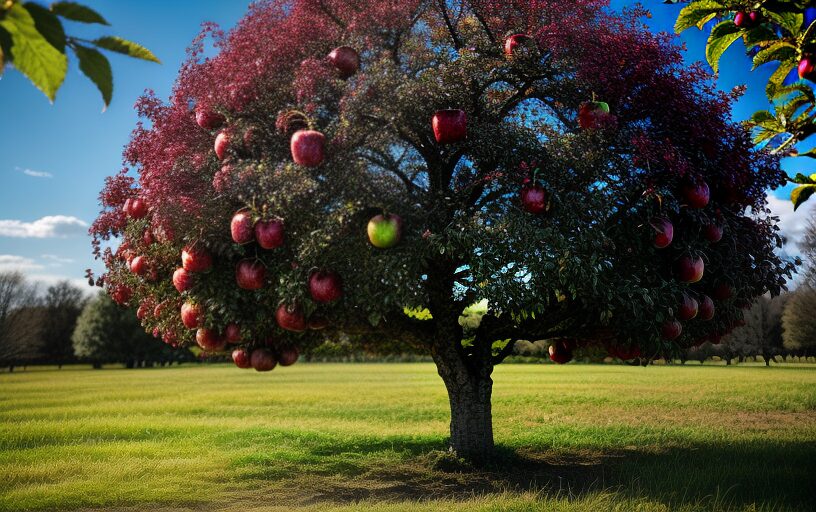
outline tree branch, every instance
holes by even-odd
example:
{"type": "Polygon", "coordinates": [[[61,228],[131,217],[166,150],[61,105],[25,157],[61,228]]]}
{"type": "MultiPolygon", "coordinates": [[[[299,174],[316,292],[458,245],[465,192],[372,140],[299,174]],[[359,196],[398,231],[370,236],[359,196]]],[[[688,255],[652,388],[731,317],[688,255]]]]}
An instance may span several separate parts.
{"type": "Polygon", "coordinates": [[[451,22],[447,9],[445,5],[445,0],[437,0],[437,3],[444,20],[447,27],[456,50],[460,50],[462,48],[462,44],[456,31],[451,22]]]}

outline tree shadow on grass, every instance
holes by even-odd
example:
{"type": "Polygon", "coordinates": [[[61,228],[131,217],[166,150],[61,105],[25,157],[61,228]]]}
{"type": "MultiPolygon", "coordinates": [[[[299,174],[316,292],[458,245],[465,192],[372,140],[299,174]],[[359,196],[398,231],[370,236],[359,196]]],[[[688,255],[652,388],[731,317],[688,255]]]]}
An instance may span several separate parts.
{"type": "Polygon", "coordinates": [[[623,498],[646,499],[673,507],[716,503],[722,508],[770,507],[785,510],[816,511],[816,442],[714,443],[695,447],[645,451],[630,450],[604,451],[589,449],[558,453],[539,448],[519,449],[498,448],[496,460],[483,468],[475,468],[449,455],[441,438],[358,440],[344,442],[338,439],[315,435],[300,440],[298,455],[255,455],[236,461],[238,479],[261,487],[288,503],[305,505],[354,503],[362,500],[383,501],[462,499],[484,494],[532,491],[550,495],[578,497],[600,491],[613,491],[623,498]]]}

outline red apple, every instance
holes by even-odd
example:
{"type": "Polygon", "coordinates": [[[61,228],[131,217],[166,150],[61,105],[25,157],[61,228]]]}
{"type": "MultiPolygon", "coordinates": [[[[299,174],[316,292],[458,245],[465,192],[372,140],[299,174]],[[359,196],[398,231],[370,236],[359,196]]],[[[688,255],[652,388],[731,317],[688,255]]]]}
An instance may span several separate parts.
{"type": "Polygon", "coordinates": [[[518,33],[510,36],[505,39],[504,52],[507,57],[512,57],[516,49],[525,49],[532,40],[529,35],[522,33],[518,33]]]}
{"type": "Polygon", "coordinates": [[[671,243],[673,239],[673,225],[668,219],[662,218],[655,218],[650,223],[656,232],[653,243],[656,248],[662,249],[668,247],[671,243]]]}
{"type": "Polygon", "coordinates": [[[681,302],[678,308],[677,318],[684,321],[690,320],[696,317],[698,313],[699,305],[695,299],[686,293],[683,293],[681,302]]]}
{"type": "Polygon", "coordinates": [[[341,46],[334,49],[328,56],[329,61],[333,64],[338,71],[341,78],[346,79],[352,76],[358,71],[360,64],[360,58],[358,52],[354,49],[348,46],[341,46]]]}
{"type": "Polygon", "coordinates": [[[246,369],[252,367],[251,361],[251,357],[249,353],[246,349],[238,348],[232,351],[232,358],[235,364],[239,368],[246,369]]]}
{"type": "Polygon", "coordinates": [[[214,330],[203,328],[199,328],[196,333],[196,343],[204,350],[210,352],[216,352],[224,350],[226,343],[225,339],[214,330]]]}
{"type": "Polygon", "coordinates": [[[240,326],[234,323],[230,323],[225,327],[224,334],[226,341],[230,343],[239,343],[242,339],[242,334],[240,326]]]}
{"type": "Polygon", "coordinates": [[[130,211],[132,200],[132,198],[128,198],[124,201],[122,209],[123,213],[127,216],[130,216],[130,211]]]}
{"type": "Polygon", "coordinates": [[[163,342],[174,347],[178,346],[177,345],[177,341],[178,339],[176,333],[171,331],[167,331],[163,333],[162,338],[163,342]]]}
{"type": "Polygon", "coordinates": [[[226,158],[228,151],[230,147],[230,137],[226,131],[222,130],[215,138],[214,147],[215,152],[220,161],[226,158]]]}
{"type": "Polygon", "coordinates": [[[467,133],[467,121],[466,114],[463,110],[457,109],[437,110],[432,119],[432,127],[436,141],[440,144],[449,144],[459,142],[466,139],[467,133]]]}
{"type": "Polygon", "coordinates": [[[715,306],[713,301],[708,295],[700,294],[700,300],[699,305],[698,314],[697,318],[705,321],[711,320],[714,316],[715,310],[715,306]]]}
{"type": "Polygon", "coordinates": [[[149,313],[150,305],[146,303],[142,303],[137,310],[136,315],[137,317],[140,321],[145,319],[149,313]]]}
{"type": "Polygon", "coordinates": [[[761,13],[756,11],[748,12],[740,11],[736,13],[734,19],[734,23],[738,28],[745,29],[750,29],[756,27],[761,21],[761,13]]]}
{"type": "Polygon", "coordinates": [[[253,259],[243,259],[237,263],[235,273],[237,285],[241,288],[247,290],[256,290],[260,289],[264,286],[266,277],[266,267],[260,261],[253,259]]]}
{"type": "Polygon", "coordinates": [[[709,203],[710,197],[710,192],[708,184],[704,181],[699,181],[698,183],[685,185],[682,190],[682,194],[688,206],[692,208],[699,209],[704,208],[709,203]]]}
{"type": "Polygon", "coordinates": [[[287,346],[280,350],[278,354],[278,363],[284,367],[293,365],[297,361],[299,357],[299,352],[297,348],[293,346],[287,346]]]}
{"type": "Polygon", "coordinates": [[[665,321],[661,328],[661,335],[664,339],[668,340],[672,340],[677,338],[681,335],[682,331],[682,326],[680,322],[674,319],[665,321]]]}
{"type": "Polygon", "coordinates": [[[367,234],[370,242],[374,247],[382,249],[387,249],[395,246],[401,239],[403,222],[400,216],[392,214],[378,214],[370,219],[367,226],[367,234]]]}
{"type": "Polygon", "coordinates": [[[148,208],[147,204],[145,200],[140,198],[133,198],[130,203],[128,213],[130,217],[138,219],[145,217],[148,213],[148,208]]]}
{"type": "Polygon", "coordinates": [[[521,188],[520,196],[523,209],[532,214],[539,214],[546,211],[547,207],[547,191],[543,186],[536,184],[526,184],[521,188]]]}
{"type": "Polygon", "coordinates": [[[276,219],[271,220],[261,220],[256,223],[254,227],[254,237],[262,248],[267,249],[274,249],[283,245],[285,238],[284,220],[276,219]]]}
{"type": "Polygon", "coordinates": [[[295,332],[301,332],[306,330],[307,324],[301,308],[295,305],[293,306],[281,304],[276,311],[275,316],[278,325],[283,329],[295,332]]]}
{"type": "Polygon", "coordinates": [[[173,283],[175,287],[178,291],[180,293],[185,291],[191,289],[194,283],[194,279],[193,275],[182,267],[179,267],[174,271],[172,279],[173,283]]]}
{"type": "Polygon", "coordinates": [[[233,241],[239,244],[245,244],[254,240],[254,229],[255,225],[250,210],[242,209],[235,213],[232,218],[230,228],[233,241]]]}
{"type": "Polygon", "coordinates": [[[330,271],[316,271],[309,276],[309,289],[312,299],[317,302],[326,303],[332,302],[340,298],[343,294],[342,279],[337,273],[330,271]]]}
{"type": "Polygon", "coordinates": [[[704,226],[703,231],[703,235],[705,239],[712,243],[716,243],[720,241],[723,235],[723,231],[722,227],[712,223],[704,226]]]}
{"type": "Polygon", "coordinates": [[[212,267],[212,258],[210,254],[206,249],[198,247],[190,247],[188,246],[183,249],[181,257],[182,261],[182,267],[189,272],[204,272],[208,270],[212,267]]]}
{"type": "Polygon", "coordinates": [[[196,108],[195,116],[197,124],[202,128],[210,130],[220,127],[225,121],[224,116],[204,108],[199,108],[196,108]]]}
{"type": "Polygon", "coordinates": [[[676,264],[676,269],[679,281],[686,283],[695,283],[701,280],[704,272],[704,263],[701,257],[694,257],[686,255],[681,257],[676,264]]]}
{"type": "Polygon", "coordinates": [[[579,126],[585,130],[601,128],[610,116],[610,110],[609,106],[606,102],[596,101],[582,103],[579,108],[578,117],[579,126]]]}
{"type": "Polygon", "coordinates": [[[277,361],[273,352],[265,348],[254,349],[251,355],[251,365],[255,370],[260,372],[273,370],[276,365],[277,361]]]}
{"type": "Polygon", "coordinates": [[[560,364],[564,364],[572,360],[573,356],[572,351],[558,341],[550,345],[548,349],[550,359],[554,362],[560,364]]]}
{"type": "Polygon", "coordinates": [[[199,328],[203,321],[204,314],[200,305],[187,302],[181,305],[181,318],[183,325],[189,329],[199,328]]]}
{"type": "Polygon", "coordinates": [[[144,275],[148,267],[146,258],[143,256],[135,256],[130,262],[130,270],[135,274],[140,276],[144,275]]]}
{"type": "Polygon", "coordinates": [[[325,154],[325,137],[323,133],[313,130],[299,130],[291,137],[290,147],[293,160],[296,164],[308,167],[314,167],[318,166],[323,162],[325,154]]]}
{"type": "Polygon", "coordinates": [[[800,61],[798,65],[798,74],[801,79],[806,79],[812,81],[816,81],[816,57],[812,56],[804,56],[800,61]]]}

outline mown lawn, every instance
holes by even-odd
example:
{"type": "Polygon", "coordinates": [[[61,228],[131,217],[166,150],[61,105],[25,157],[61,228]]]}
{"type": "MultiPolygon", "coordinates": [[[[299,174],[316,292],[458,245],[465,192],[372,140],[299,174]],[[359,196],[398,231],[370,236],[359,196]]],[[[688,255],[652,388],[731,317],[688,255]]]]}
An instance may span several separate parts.
{"type": "Polygon", "coordinates": [[[816,365],[667,367],[503,365],[495,373],[494,412],[496,439],[502,455],[497,465],[477,472],[444,456],[448,411],[443,385],[431,364],[299,364],[264,375],[223,366],[191,366],[167,369],[97,370],[75,368],[0,374],[0,510],[96,509],[113,510],[202,510],[533,511],[816,510],[816,365]]]}

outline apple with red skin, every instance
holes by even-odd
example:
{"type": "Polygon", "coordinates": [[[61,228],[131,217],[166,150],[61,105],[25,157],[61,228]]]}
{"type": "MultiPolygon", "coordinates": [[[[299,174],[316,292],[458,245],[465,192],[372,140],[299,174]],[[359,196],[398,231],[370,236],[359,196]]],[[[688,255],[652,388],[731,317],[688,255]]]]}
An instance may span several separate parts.
{"type": "Polygon", "coordinates": [[[687,255],[681,257],[676,264],[676,271],[678,275],[678,279],[682,282],[687,283],[694,283],[698,282],[702,279],[704,272],[704,263],[702,258],[698,256],[695,257],[687,255]]]}
{"type": "Polygon", "coordinates": [[[147,259],[143,256],[136,256],[131,260],[129,264],[131,272],[137,275],[141,276],[145,274],[148,269],[147,259]]]}
{"type": "Polygon", "coordinates": [[[181,305],[181,318],[183,325],[189,329],[195,329],[201,326],[204,316],[202,308],[197,304],[186,302],[181,305]]]}
{"type": "Polygon", "coordinates": [[[298,130],[292,137],[290,143],[290,148],[293,160],[296,164],[308,167],[317,167],[323,162],[325,155],[325,135],[319,131],[313,130],[298,130]]]}
{"type": "Polygon", "coordinates": [[[174,349],[177,345],[177,336],[174,332],[170,331],[167,331],[163,333],[162,338],[163,342],[174,347],[174,349]]]}
{"type": "Polygon", "coordinates": [[[222,130],[216,137],[214,143],[214,150],[219,160],[224,160],[227,156],[230,146],[230,138],[227,132],[222,130]]]}
{"type": "MultiPolygon", "coordinates": [[[[147,203],[144,199],[140,198],[132,198],[130,201],[129,207],[125,212],[132,218],[137,219],[144,218],[148,213],[148,207],[147,203]]],[[[127,200],[126,203],[127,206],[127,200]]]]}
{"type": "Polygon", "coordinates": [[[504,52],[507,57],[512,57],[516,49],[525,49],[532,39],[529,35],[522,33],[518,33],[509,36],[505,39],[504,52]]]}
{"type": "Polygon", "coordinates": [[[216,352],[221,351],[225,348],[226,340],[213,329],[199,328],[196,333],[196,343],[204,350],[210,352],[216,352]]]}
{"type": "Polygon", "coordinates": [[[697,318],[706,321],[711,320],[714,316],[715,310],[715,306],[713,300],[707,295],[701,293],[700,298],[697,318]]]}
{"type": "Polygon", "coordinates": [[[237,343],[242,341],[242,334],[240,326],[234,323],[229,323],[225,328],[224,332],[224,336],[227,342],[232,343],[237,343]]]}
{"type": "Polygon", "coordinates": [[[520,196],[523,209],[528,212],[536,215],[545,212],[547,208],[547,192],[545,188],[538,184],[526,184],[521,188],[520,196]]]}
{"type": "Polygon", "coordinates": [[[467,136],[467,117],[465,112],[460,109],[437,110],[432,118],[432,127],[435,139],[440,144],[451,144],[465,140],[467,136]]]}
{"type": "Polygon", "coordinates": [[[136,315],[138,320],[144,320],[148,314],[149,313],[150,305],[146,303],[142,303],[137,310],[136,315]]]}
{"type": "Polygon", "coordinates": [[[312,299],[317,302],[328,303],[338,300],[343,294],[342,278],[337,273],[330,271],[324,271],[320,270],[312,273],[309,278],[309,289],[312,299]]]}
{"type": "Polygon", "coordinates": [[[348,46],[340,46],[331,51],[328,56],[328,59],[338,71],[339,75],[342,79],[346,79],[354,75],[359,70],[360,64],[360,58],[358,53],[355,49],[348,46]]]}
{"type": "Polygon", "coordinates": [[[698,315],[699,309],[698,301],[686,293],[683,293],[682,299],[678,311],[677,316],[680,320],[687,321],[693,319],[698,315]]]}
{"type": "Polygon", "coordinates": [[[130,216],[130,211],[132,200],[132,198],[127,198],[124,202],[122,208],[123,213],[127,216],[130,216]]]}
{"type": "Polygon", "coordinates": [[[722,238],[723,234],[723,230],[721,226],[712,223],[704,226],[703,231],[703,235],[705,239],[712,243],[718,243],[722,238]]]}
{"type": "Polygon", "coordinates": [[[710,190],[708,184],[704,181],[700,181],[696,183],[685,185],[682,190],[682,195],[687,205],[692,208],[701,209],[708,205],[710,198],[710,190]]]}
{"type": "Polygon", "coordinates": [[[283,245],[285,238],[285,228],[283,220],[276,219],[270,220],[261,220],[254,224],[254,237],[257,241],[260,247],[267,249],[274,249],[283,245]]]}
{"type": "Polygon", "coordinates": [[[733,296],[733,290],[729,284],[720,282],[720,283],[716,284],[712,291],[712,297],[717,300],[723,301],[728,299],[733,296]]]}
{"type": "Polygon", "coordinates": [[[204,272],[208,270],[212,267],[212,257],[209,252],[205,249],[197,247],[185,247],[182,252],[181,256],[182,262],[182,267],[189,272],[204,272]]]}
{"type": "Polygon", "coordinates": [[[231,236],[234,242],[241,244],[249,243],[255,239],[254,229],[255,225],[250,210],[242,209],[235,213],[231,220],[230,226],[231,236]]]}
{"type": "Polygon", "coordinates": [[[668,219],[662,218],[655,218],[650,223],[656,233],[652,244],[657,248],[662,249],[668,247],[671,243],[673,239],[673,225],[668,219]]]}
{"type": "Polygon", "coordinates": [[[402,235],[402,229],[403,223],[402,219],[399,215],[391,214],[378,214],[370,219],[367,225],[367,233],[370,243],[375,247],[381,249],[387,249],[393,247],[400,242],[402,235]]]}
{"type": "Polygon", "coordinates": [[[194,283],[194,278],[193,274],[189,272],[182,267],[179,267],[174,271],[172,279],[174,287],[176,288],[179,293],[189,290],[193,287],[194,283]]]}
{"type": "Polygon", "coordinates": [[[803,57],[800,61],[798,65],[798,74],[801,79],[805,79],[816,82],[816,57],[809,55],[803,57]]]}
{"type": "Polygon", "coordinates": [[[599,101],[583,102],[579,107],[578,118],[579,126],[584,130],[600,128],[603,124],[603,120],[610,115],[610,108],[608,103],[599,101]]]}
{"type": "Polygon", "coordinates": [[[239,368],[245,369],[252,368],[251,357],[250,353],[246,349],[238,348],[233,350],[231,355],[234,363],[239,368]]]}
{"type": "Polygon", "coordinates": [[[756,27],[761,21],[761,13],[756,11],[748,12],[740,11],[736,13],[734,19],[734,23],[738,28],[745,29],[750,29],[756,27]]]}
{"type": "Polygon", "coordinates": [[[275,315],[276,321],[281,328],[287,330],[295,332],[304,332],[307,328],[307,323],[302,310],[298,305],[291,305],[281,304],[276,311],[275,315]]]}
{"type": "Polygon", "coordinates": [[[278,356],[278,363],[283,367],[291,366],[298,360],[299,356],[299,352],[297,348],[293,346],[287,346],[279,351],[278,356]]]}
{"type": "Polygon", "coordinates": [[[275,355],[271,350],[264,348],[254,349],[250,359],[252,367],[258,372],[271,371],[276,366],[277,362],[275,355]]]}
{"type": "Polygon", "coordinates": [[[682,331],[682,324],[678,321],[674,319],[665,321],[661,328],[661,335],[664,339],[668,340],[672,340],[677,338],[681,335],[682,331]]]}
{"type": "Polygon", "coordinates": [[[569,351],[559,348],[557,344],[554,344],[549,346],[548,350],[550,359],[554,362],[560,364],[564,364],[572,360],[573,356],[571,351],[569,351]]]}
{"type": "Polygon", "coordinates": [[[196,123],[202,128],[209,130],[219,128],[225,121],[224,116],[215,112],[202,108],[197,108],[195,113],[196,123]]]}
{"type": "Polygon", "coordinates": [[[264,286],[266,278],[266,267],[260,261],[252,259],[243,259],[237,263],[235,273],[237,285],[241,288],[247,290],[256,290],[260,289],[264,286]]]}

